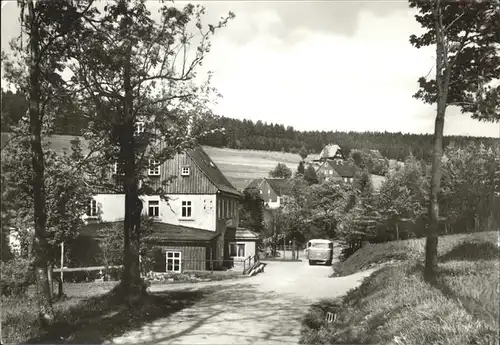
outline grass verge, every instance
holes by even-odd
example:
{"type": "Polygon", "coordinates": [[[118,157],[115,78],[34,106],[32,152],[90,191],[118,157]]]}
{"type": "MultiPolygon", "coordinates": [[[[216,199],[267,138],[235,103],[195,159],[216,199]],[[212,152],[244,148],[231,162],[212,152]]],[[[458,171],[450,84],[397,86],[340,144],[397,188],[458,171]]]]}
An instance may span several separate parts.
{"type": "Polygon", "coordinates": [[[400,241],[367,246],[361,249],[345,261],[337,264],[335,268],[338,275],[348,275],[367,268],[392,261],[392,265],[384,266],[369,277],[357,288],[352,290],[342,299],[323,301],[313,306],[304,321],[300,343],[305,344],[391,344],[395,345],[426,344],[450,345],[455,344],[498,345],[500,327],[498,306],[500,302],[499,264],[498,231],[462,235],[444,236],[439,239],[439,274],[436,282],[432,284],[424,283],[422,262],[425,240],[400,241]],[[327,323],[325,319],[328,312],[335,314],[335,322],[327,323]]]}
{"type": "Polygon", "coordinates": [[[498,275],[499,265],[497,260],[484,260],[479,262],[451,261],[442,264],[440,278],[437,284],[432,286],[423,281],[423,266],[414,262],[406,262],[382,268],[364,281],[360,287],[352,290],[341,300],[323,301],[312,307],[304,322],[300,343],[305,344],[409,344],[438,344],[442,345],[463,344],[489,345],[498,343],[499,324],[498,319],[498,275]],[[336,314],[336,320],[328,325],[325,320],[327,311],[336,314]]]}
{"type": "Polygon", "coordinates": [[[22,298],[3,298],[1,302],[3,310],[3,341],[7,343],[49,343],[53,344],[76,343],[101,343],[111,338],[122,334],[127,331],[137,329],[146,323],[156,319],[166,317],[180,310],[193,304],[212,290],[208,289],[201,289],[196,291],[175,291],[156,293],[151,293],[140,301],[140,306],[132,310],[124,306],[121,298],[112,292],[109,292],[99,296],[83,297],[72,296],[54,303],[55,321],[53,325],[45,329],[41,328],[38,322],[37,307],[35,299],[29,295],[22,298]]]}
{"type": "MultiPolygon", "coordinates": [[[[334,276],[345,276],[383,264],[399,262],[407,260],[423,260],[425,252],[425,238],[400,241],[395,241],[377,244],[370,244],[360,249],[344,261],[337,262],[333,267],[334,271],[334,276]]],[[[487,258],[495,255],[495,247],[499,240],[499,231],[492,231],[490,232],[484,232],[443,236],[439,236],[438,249],[439,255],[444,255],[449,254],[450,257],[462,257],[466,260],[478,255],[487,258]]]]}

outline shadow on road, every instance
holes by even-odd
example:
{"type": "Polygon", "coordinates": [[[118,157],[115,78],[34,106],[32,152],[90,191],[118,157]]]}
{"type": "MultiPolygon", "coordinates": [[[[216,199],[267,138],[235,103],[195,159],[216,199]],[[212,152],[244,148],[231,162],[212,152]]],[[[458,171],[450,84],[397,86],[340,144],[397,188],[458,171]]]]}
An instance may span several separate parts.
{"type": "Polygon", "coordinates": [[[297,342],[300,329],[300,321],[309,303],[296,298],[285,298],[275,293],[261,293],[251,286],[238,284],[219,288],[220,290],[205,295],[192,306],[172,315],[167,318],[153,322],[144,326],[138,331],[130,332],[111,342],[123,344],[139,343],[151,345],[171,342],[191,344],[198,343],[225,343],[246,344],[269,342],[284,343],[297,342]]]}
{"type": "Polygon", "coordinates": [[[90,298],[81,302],[69,310],[65,310],[63,315],[58,315],[56,323],[49,327],[42,336],[26,341],[30,344],[65,344],[84,343],[99,344],[129,331],[139,329],[145,324],[160,318],[164,318],[192,305],[212,292],[209,288],[195,291],[173,291],[149,294],[137,309],[131,310],[125,307],[118,298],[110,293],[102,296],[90,298]]]}

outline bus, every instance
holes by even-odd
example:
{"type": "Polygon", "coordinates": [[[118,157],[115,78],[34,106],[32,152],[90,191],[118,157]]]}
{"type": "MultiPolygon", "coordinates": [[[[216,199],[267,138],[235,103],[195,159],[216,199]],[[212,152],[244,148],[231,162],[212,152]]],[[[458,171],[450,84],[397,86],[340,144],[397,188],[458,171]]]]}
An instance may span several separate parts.
{"type": "Polygon", "coordinates": [[[333,243],[331,240],[321,239],[312,239],[308,241],[306,250],[307,252],[307,257],[309,261],[309,266],[320,262],[329,266],[332,265],[333,255],[333,243]]]}

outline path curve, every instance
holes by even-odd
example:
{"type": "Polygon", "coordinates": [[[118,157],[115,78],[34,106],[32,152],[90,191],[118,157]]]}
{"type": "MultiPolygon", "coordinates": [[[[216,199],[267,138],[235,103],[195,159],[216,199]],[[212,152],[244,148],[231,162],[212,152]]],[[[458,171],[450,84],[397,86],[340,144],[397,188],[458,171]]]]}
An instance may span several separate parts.
{"type": "Polygon", "coordinates": [[[347,277],[329,278],[332,271],[330,267],[320,266],[310,266],[305,262],[269,262],[264,272],[250,278],[207,283],[159,285],[152,286],[150,291],[183,290],[197,290],[212,287],[211,291],[199,302],[170,316],[145,325],[141,329],[124,334],[105,343],[106,344],[279,344],[297,344],[299,339],[301,323],[311,304],[323,298],[332,298],[340,296],[359,284],[363,279],[371,274],[375,269],[362,272],[347,277]]]}

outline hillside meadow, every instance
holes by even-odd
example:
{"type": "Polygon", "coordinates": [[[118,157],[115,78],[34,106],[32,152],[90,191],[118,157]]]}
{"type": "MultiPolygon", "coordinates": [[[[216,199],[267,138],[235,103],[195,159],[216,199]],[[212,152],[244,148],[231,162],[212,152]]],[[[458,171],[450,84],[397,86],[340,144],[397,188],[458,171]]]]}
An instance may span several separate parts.
{"type": "MultiPolygon", "coordinates": [[[[269,172],[279,163],[285,163],[294,173],[301,159],[298,154],[276,151],[250,150],[242,150],[226,148],[221,148],[209,146],[202,146],[215,163],[234,186],[238,189],[243,190],[252,179],[258,178],[267,177],[269,172]]],[[[54,135],[50,137],[51,145],[56,151],[61,152],[66,148],[69,152],[71,146],[70,141],[77,137],[66,135],[54,135]]],[[[372,179],[375,189],[378,189],[384,180],[384,177],[380,176],[372,175],[372,179]]],[[[1,133],[1,143],[2,147],[9,141],[9,133],[1,133]]],[[[305,160],[316,159],[319,155],[311,155],[305,160]]],[[[85,144],[83,146],[85,151],[85,144]]]]}
{"type": "MultiPolygon", "coordinates": [[[[294,173],[301,159],[298,154],[275,151],[242,150],[204,146],[203,147],[217,165],[235,187],[241,190],[253,179],[258,178],[267,177],[269,172],[279,163],[285,163],[294,173]]],[[[382,176],[372,175],[372,181],[375,189],[379,189],[385,178],[382,176]]],[[[309,155],[306,159],[315,159],[319,155],[309,155]]]]}

